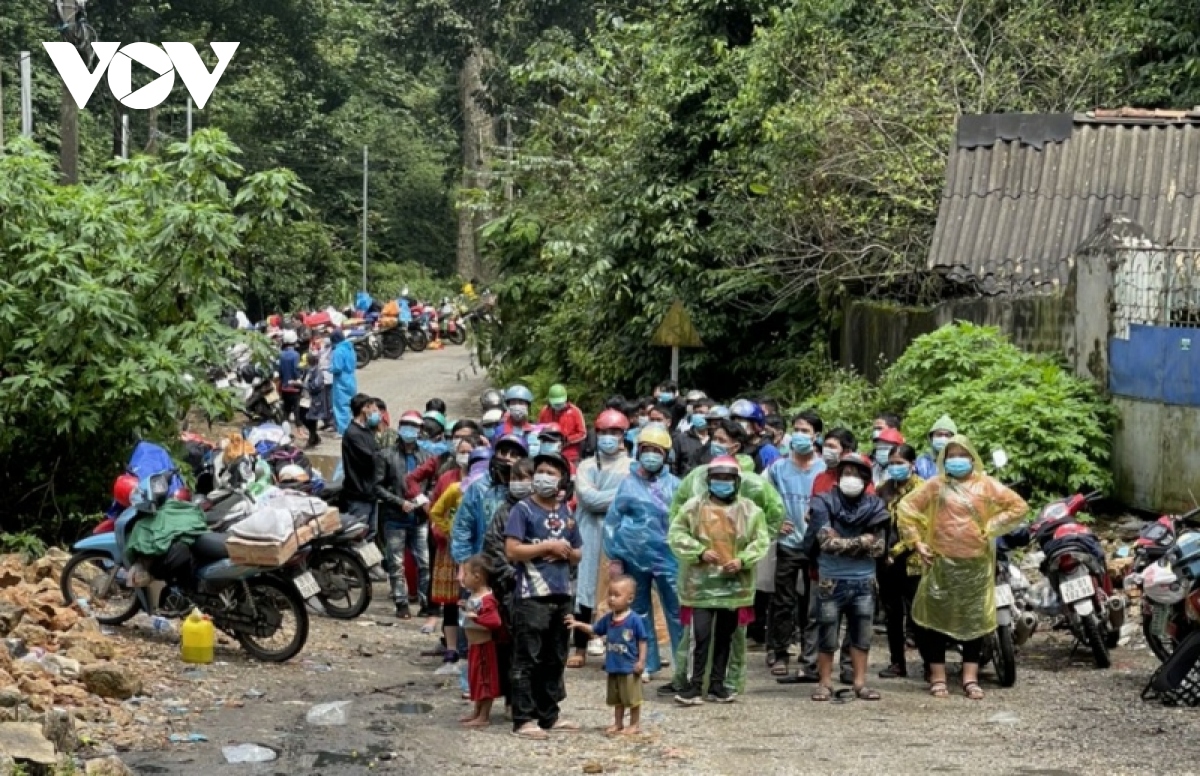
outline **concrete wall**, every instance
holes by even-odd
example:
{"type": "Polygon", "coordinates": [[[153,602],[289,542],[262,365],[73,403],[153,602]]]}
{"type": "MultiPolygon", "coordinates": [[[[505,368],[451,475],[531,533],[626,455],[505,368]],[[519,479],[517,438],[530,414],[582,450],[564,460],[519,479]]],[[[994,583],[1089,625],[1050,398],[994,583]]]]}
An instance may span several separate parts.
{"type": "Polygon", "coordinates": [[[873,381],[879,378],[885,368],[898,358],[915,338],[958,320],[998,327],[1019,346],[1029,351],[1065,353],[1072,335],[1073,311],[1062,294],[1011,298],[981,298],[949,301],[930,308],[907,308],[884,302],[866,301],[851,301],[844,307],[840,341],[840,363],[845,368],[852,368],[873,381]]]}
{"type": "Polygon", "coordinates": [[[1195,473],[1200,471],[1200,408],[1169,405],[1114,396],[1112,402],[1119,415],[1118,426],[1114,437],[1113,466],[1115,494],[1121,502],[1137,508],[1160,512],[1182,512],[1193,508],[1200,497],[1200,482],[1195,473]]]}

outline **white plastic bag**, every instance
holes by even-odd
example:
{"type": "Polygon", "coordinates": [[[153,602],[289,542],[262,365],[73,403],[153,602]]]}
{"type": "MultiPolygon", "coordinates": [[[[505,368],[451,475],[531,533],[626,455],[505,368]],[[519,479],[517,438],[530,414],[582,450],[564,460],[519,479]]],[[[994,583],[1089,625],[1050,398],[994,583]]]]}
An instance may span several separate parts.
{"type": "Polygon", "coordinates": [[[284,542],[294,534],[294,527],[291,513],[270,503],[258,504],[250,516],[234,525],[230,530],[231,535],[250,540],[269,542],[284,542]]]}
{"type": "Polygon", "coordinates": [[[345,725],[348,723],[349,711],[352,702],[348,701],[335,702],[315,705],[309,711],[306,716],[306,720],[310,725],[327,726],[345,725]]]}

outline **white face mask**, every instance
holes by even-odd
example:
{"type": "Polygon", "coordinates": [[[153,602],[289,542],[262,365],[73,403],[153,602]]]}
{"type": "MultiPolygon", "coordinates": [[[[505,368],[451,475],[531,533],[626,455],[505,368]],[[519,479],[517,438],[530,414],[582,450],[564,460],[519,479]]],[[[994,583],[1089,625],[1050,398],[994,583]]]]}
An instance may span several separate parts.
{"type": "Polygon", "coordinates": [[[456,456],[456,462],[458,466],[462,467],[466,467],[469,462],[469,453],[457,453],[456,456]]]}
{"type": "Polygon", "coordinates": [[[862,494],[865,488],[865,484],[864,480],[856,476],[848,475],[843,475],[839,482],[839,488],[842,493],[848,497],[854,498],[862,494]]]}

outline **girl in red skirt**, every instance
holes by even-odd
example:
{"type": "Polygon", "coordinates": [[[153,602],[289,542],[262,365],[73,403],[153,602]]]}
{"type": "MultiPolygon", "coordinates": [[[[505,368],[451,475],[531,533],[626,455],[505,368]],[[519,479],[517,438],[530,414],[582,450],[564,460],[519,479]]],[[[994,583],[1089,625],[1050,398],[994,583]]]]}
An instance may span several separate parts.
{"type": "Polygon", "coordinates": [[[505,641],[507,637],[501,618],[498,602],[488,584],[490,569],[488,560],[482,555],[474,555],[463,564],[462,573],[463,586],[471,593],[465,604],[466,632],[468,647],[468,681],[471,699],[474,703],[474,713],[459,720],[464,727],[485,727],[489,725],[493,700],[504,695],[496,645],[496,641],[505,641]]]}

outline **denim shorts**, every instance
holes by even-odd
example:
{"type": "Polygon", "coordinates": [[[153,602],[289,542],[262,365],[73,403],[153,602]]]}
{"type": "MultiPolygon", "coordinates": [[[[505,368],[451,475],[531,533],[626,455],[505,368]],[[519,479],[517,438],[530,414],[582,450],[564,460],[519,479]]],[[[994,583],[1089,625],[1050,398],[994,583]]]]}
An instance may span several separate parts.
{"type": "Polygon", "coordinates": [[[848,623],[848,635],[851,646],[862,651],[868,651],[870,647],[877,589],[875,579],[846,580],[821,579],[818,584],[817,599],[817,617],[819,628],[819,648],[822,653],[831,654],[837,652],[839,647],[838,628],[841,617],[845,616],[848,623]]]}

